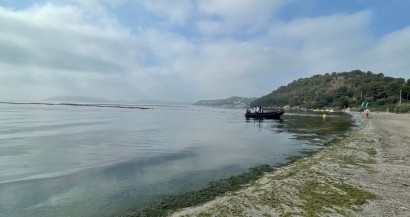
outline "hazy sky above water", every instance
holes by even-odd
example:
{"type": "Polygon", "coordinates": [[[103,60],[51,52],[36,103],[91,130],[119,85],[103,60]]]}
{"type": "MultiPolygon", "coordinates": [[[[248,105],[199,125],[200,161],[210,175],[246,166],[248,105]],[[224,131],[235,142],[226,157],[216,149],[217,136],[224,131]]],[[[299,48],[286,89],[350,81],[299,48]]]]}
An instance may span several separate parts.
{"type": "Polygon", "coordinates": [[[329,72],[351,71],[357,69],[378,73],[382,72],[387,76],[409,78],[410,62],[410,0],[387,1],[383,0],[366,1],[362,0],[245,0],[47,0],[0,0],[0,100],[18,101],[22,100],[35,101],[56,95],[72,95],[131,100],[149,99],[181,101],[196,101],[202,99],[226,98],[232,96],[261,96],[296,79],[329,72]]]}

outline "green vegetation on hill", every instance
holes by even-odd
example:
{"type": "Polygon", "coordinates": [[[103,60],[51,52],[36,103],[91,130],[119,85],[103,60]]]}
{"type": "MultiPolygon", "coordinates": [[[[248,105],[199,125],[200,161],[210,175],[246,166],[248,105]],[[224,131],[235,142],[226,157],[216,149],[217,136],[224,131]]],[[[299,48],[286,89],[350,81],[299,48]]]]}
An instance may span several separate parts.
{"type": "Polygon", "coordinates": [[[402,102],[409,102],[410,92],[410,79],[406,81],[402,78],[394,78],[386,76],[382,73],[375,74],[369,71],[365,72],[358,70],[348,72],[334,73],[322,75],[315,75],[309,78],[301,78],[292,82],[286,86],[282,86],[270,93],[252,102],[251,106],[261,105],[267,107],[279,107],[288,106],[293,107],[298,106],[306,108],[343,108],[361,106],[363,102],[373,107],[384,107],[397,104],[400,100],[400,91],[402,91],[402,102]]]}
{"type": "Polygon", "coordinates": [[[216,106],[235,107],[249,107],[250,103],[257,99],[256,97],[252,97],[246,98],[248,97],[239,97],[236,96],[225,99],[207,100],[202,100],[195,103],[192,105],[211,106],[216,106]]]}

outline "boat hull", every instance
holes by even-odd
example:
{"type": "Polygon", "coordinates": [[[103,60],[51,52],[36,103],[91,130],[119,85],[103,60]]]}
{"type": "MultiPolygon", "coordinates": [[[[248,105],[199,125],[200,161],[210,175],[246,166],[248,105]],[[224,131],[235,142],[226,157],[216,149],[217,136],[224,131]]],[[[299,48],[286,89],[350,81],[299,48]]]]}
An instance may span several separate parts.
{"type": "Polygon", "coordinates": [[[284,113],[284,111],[280,111],[276,112],[260,113],[246,113],[245,116],[247,118],[258,118],[275,119],[279,119],[284,113]]]}

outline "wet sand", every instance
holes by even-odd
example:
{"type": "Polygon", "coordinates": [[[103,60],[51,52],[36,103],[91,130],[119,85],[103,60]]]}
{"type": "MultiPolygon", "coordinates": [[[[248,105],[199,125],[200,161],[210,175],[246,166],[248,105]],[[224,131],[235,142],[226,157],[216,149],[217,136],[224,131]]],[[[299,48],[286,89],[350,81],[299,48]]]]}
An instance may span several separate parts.
{"type": "Polygon", "coordinates": [[[364,128],[342,140],[335,141],[328,147],[314,154],[310,157],[298,160],[294,163],[265,174],[262,178],[247,185],[241,190],[228,193],[200,206],[183,209],[171,214],[171,216],[410,216],[410,115],[404,114],[373,113],[368,120],[361,114],[355,113],[364,119],[364,128]]]}

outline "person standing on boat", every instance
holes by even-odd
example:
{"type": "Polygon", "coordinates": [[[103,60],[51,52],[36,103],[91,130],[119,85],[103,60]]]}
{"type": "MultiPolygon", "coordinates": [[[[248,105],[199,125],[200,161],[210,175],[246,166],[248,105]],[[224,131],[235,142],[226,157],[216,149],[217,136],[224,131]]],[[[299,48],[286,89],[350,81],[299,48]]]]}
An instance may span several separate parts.
{"type": "Polygon", "coordinates": [[[259,113],[260,111],[260,109],[258,105],[256,108],[256,113],[259,113]]]}
{"type": "Polygon", "coordinates": [[[254,113],[256,113],[256,106],[254,106],[254,113]]]}
{"type": "Polygon", "coordinates": [[[260,106],[260,113],[263,113],[263,110],[260,104],[259,108],[260,106]]]}

